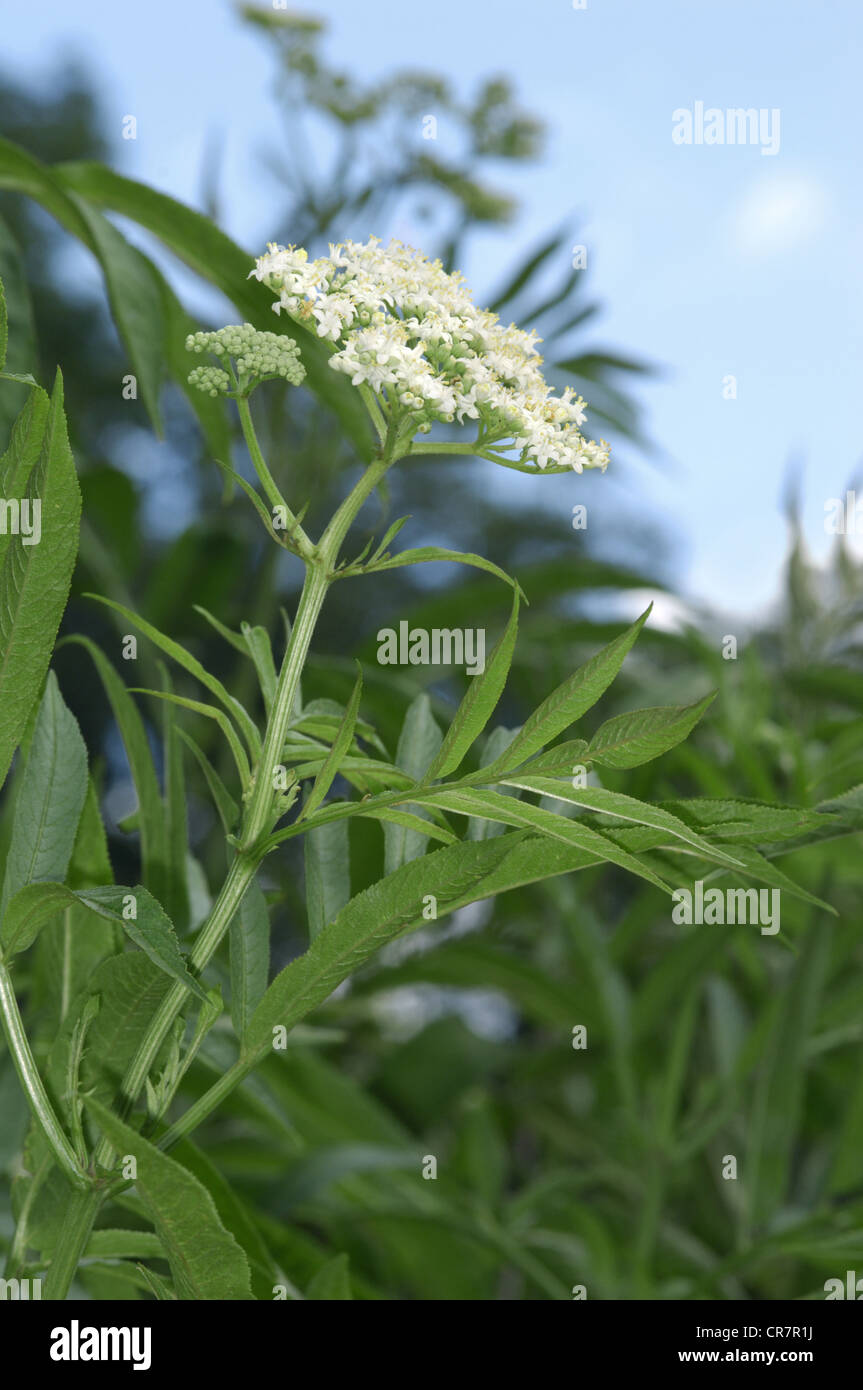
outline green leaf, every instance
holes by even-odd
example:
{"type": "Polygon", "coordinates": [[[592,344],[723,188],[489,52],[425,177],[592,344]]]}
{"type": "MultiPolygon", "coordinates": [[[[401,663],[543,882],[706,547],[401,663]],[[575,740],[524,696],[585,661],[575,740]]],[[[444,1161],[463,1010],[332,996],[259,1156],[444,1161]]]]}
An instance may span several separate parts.
{"type": "MultiPolygon", "coordinates": [[[[357,811],[358,816],[379,820],[386,825],[396,826],[411,832],[422,841],[423,847],[429,838],[448,844],[456,841],[457,837],[448,829],[420,816],[391,807],[363,809],[360,804],[357,811]]],[[[415,854],[405,857],[416,858],[415,854]]],[[[345,824],[345,822],[336,822],[336,824],[345,824]]]]}
{"type": "Polygon", "coordinates": [[[305,889],[309,938],[312,942],[336,916],[350,899],[350,858],[348,826],[346,821],[338,821],[331,824],[309,828],[304,841],[305,889]]]}
{"type": "Polygon", "coordinates": [[[238,700],[231,696],[222,683],[205,669],[198,660],[172,639],[163,634],[151,624],[116,601],[94,594],[87,594],[88,597],[117,611],[141,631],[161,650],[175,661],[209,690],[233,717],[243,733],[252,757],[260,755],[260,738],[254,723],[238,700]]]}
{"type": "MultiPolygon", "coordinates": [[[[429,697],[424,692],[414,699],[406,712],[399,738],[396,754],[396,764],[415,783],[425,778],[441,747],[442,735],[433,715],[429,697]]],[[[427,835],[410,829],[403,821],[385,826],[385,871],[390,874],[403,863],[418,857],[424,852],[427,842],[427,835]]],[[[428,814],[419,811],[419,820],[428,814]]]]}
{"type": "Polygon", "coordinates": [[[396,555],[383,558],[370,560],[363,568],[362,573],[368,574],[392,570],[400,567],[424,563],[437,562],[457,563],[480,569],[495,575],[514,589],[517,593],[521,592],[517,581],[498,566],[478,554],[431,546],[406,550],[396,555]]]}
{"type": "MultiPolygon", "coordinates": [[[[432,804],[459,814],[488,819],[516,827],[531,828],[594,855],[596,863],[612,862],[669,893],[672,888],[643,863],[619,847],[601,832],[577,821],[491,791],[451,790],[442,787],[435,789],[428,797],[432,804]]],[[[496,843],[481,840],[480,844],[496,843]]]]}
{"type": "Polygon", "coordinates": [[[313,1277],[306,1289],[306,1298],[312,1300],[324,1300],[331,1301],[353,1299],[349,1275],[349,1258],[347,1254],[339,1254],[323,1265],[313,1277]]]}
{"type": "Polygon", "coordinates": [[[513,768],[549,743],[592,707],[616,677],[626,655],[633,645],[651,610],[652,604],[626,631],[599,652],[551,693],[525,723],[496,767],[513,768]]]}
{"type": "Polygon", "coordinates": [[[515,591],[511,614],[505,630],[491,654],[482,675],[472,677],[466,693],[447,732],[440,750],[426,773],[428,780],[445,777],[458,768],[467,752],[487,724],[497,705],[505,684],[514,653],[518,624],[519,596],[515,591]]]}
{"type": "Polygon", "coordinates": [[[340,765],[353,741],[362,691],[362,672],[360,671],[343,718],[330,751],[314,783],[298,819],[306,819],[311,816],[324,799],[338,773],[340,765]]]}
{"type": "Polygon", "coordinates": [[[742,867],[741,861],[713,845],[691,829],[682,821],[662,808],[651,806],[627,795],[595,787],[574,788],[554,779],[517,774],[505,779],[506,784],[564,801],[591,811],[613,816],[661,831],[686,844],[711,861],[738,869],[742,867]]]}
{"type": "Polygon", "coordinates": [[[132,941],[141,948],[151,961],[167,974],[182,984],[202,1001],[208,1003],[207,993],[187,969],[172,923],[156,899],[141,885],[131,889],[113,885],[81,890],[76,895],[84,904],[100,914],[118,922],[132,941]],[[126,917],[126,912],[130,910],[129,898],[134,899],[135,917],[126,917]]]}
{"type": "MultiPolygon", "coordinates": [[[[167,913],[181,934],[188,928],[190,907],[187,883],[187,864],[189,852],[185,787],[182,754],[173,704],[167,699],[163,704],[163,766],[166,830],[169,854],[169,883],[164,905],[167,913]]],[[[159,663],[163,684],[168,693],[171,689],[170,677],[163,664],[159,663]]]]}
{"type": "MultiPolygon", "coordinates": [[[[41,537],[38,544],[23,543],[34,538],[20,534],[8,537],[0,573],[0,784],[5,777],[45,676],[68,595],[77,551],[81,500],[64,417],[62,379],[58,372],[46,419],[39,458],[28,480],[28,499],[32,509],[37,500],[41,508],[41,537]]],[[[32,430],[17,436],[19,449],[28,457],[35,436],[32,430]]],[[[37,423],[38,408],[28,416],[30,427],[37,423]]],[[[13,460],[13,468],[20,478],[21,467],[13,460]]]]}
{"type": "Polygon", "coordinates": [[[42,880],[61,880],[65,877],[75,843],[78,824],[87,792],[88,778],[86,749],[76,720],[64,703],[54,674],[50,671],[38,714],[20,790],[16,798],[15,815],[0,903],[1,912],[23,886],[42,880]]]}
{"type": "Polygon", "coordinates": [[[275,696],[277,677],[269,635],[263,626],[252,626],[244,622],[240,625],[244,641],[257,673],[267,713],[269,714],[275,696]]]}
{"type": "Polygon", "coordinates": [[[816,1025],[820,999],[828,968],[833,933],[823,925],[805,932],[802,949],[783,991],[776,1025],[771,1032],[757,1080],[755,1097],[747,1130],[746,1194],[748,1219],[751,1225],[762,1226],[784,1205],[797,1143],[799,1117],[804,1099],[807,1075],[807,1048],[816,1025]]]}
{"type": "Polygon", "coordinates": [[[97,1101],[89,1100],[88,1108],[111,1144],[120,1153],[134,1156],[137,1163],[136,1188],[149,1212],[170,1264],[177,1291],[181,1300],[248,1300],[252,1298],[248,1263],[241,1247],[220,1221],[213,1199],[202,1184],[176,1161],[156,1148],[97,1101]]]}
{"type": "Polygon", "coordinates": [[[257,883],[252,881],[230,925],[231,1017],[236,1036],[242,1040],[252,1016],[267,988],[270,959],[270,930],[268,906],[263,893],[257,883]]]}
{"type": "Polygon", "coordinates": [[[223,711],[203,702],[184,697],[165,691],[160,691],[139,687],[131,687],[130,693],[144,694],[156,699],[169,702],[216,721],[224,736],[232,753],[243,790],[248,786],[251,775],[248,760],[232,724],[223,711]]]}
{"type": "Polygon", "coordinates": [[[225,787],[223,781],[210,761],[192,737],[182,729],[178,729],[179,735],[192,752],[202,770],[220,817],[225,833],[230,834],[234,829],[239,818],[239,807],[225,787]]]}
{"type": "Polygon", "coordinates": [[[633,768],[660,756],[684,740],[715,698],[715,691],[693,705],[682,707],[662,707],[638,710],[616,716],[602,724],[590,743],[587,755],[588,760],[616,768],[633,768]]]}
{"type": "Polygon", "coordinates": [[[91,656],[107,696],[121,735],[138,799],[137,826],[140,836],[142,876],[145,885],[159,901],[168,896],[169,852],[167,842],[167,825],[158,782],[143,721],[137,707],[119,674],[98,647],[88,638],[72,634],[66,641],[81,645],[91,656]]]}
{"type": "Polygon", "coordinates": [[[271,1047],[274,1026],[290,1028],[330,995],[335,987],[381,947],[411,925],[420,922],[433,896],[438,919],[454,904],[473,891],[480,897],[479,885],[505,858],[511,847],[505,836],[495,840],[451,845],[409,862],[351,900],[313,941],[306,953],[289,964],[271,984],[252,1019],[244,1046],[244,1054],[264,1053],[271,1047]]]}

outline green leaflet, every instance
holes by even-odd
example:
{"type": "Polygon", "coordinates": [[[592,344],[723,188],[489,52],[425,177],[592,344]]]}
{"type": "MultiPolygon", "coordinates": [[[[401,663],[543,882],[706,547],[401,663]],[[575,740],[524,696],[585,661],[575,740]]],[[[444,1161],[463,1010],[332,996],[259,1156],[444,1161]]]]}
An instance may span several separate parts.
{"type": "Polygon", "coordinates": [[[144,694],[156,699],[166,701],[211,719],[217,723],[225,738],[232,754],[243,789],[247,787],[251,775],[247,757],[231,723],[223,711],[203,702],[184,697],[165,691],[160,691],[139,687],[132,687],[129,692],[144,694]]]}
{"type": "Polygon", "coordinates": [[[178,728],[179,735],[190,749],[202,770],[226,834],[233,832],[239,818],[239,807],[225,787],[223,781],[210,761],[192,737],[184,730],[178,728]]]}
{"type": "Polygon", "coordinates": [[[353,1298],[349,1274],[349,1255],[340,1253],[321,1267],[311,1280],[306,1290],[306,1298],[312,1300],[349,1300],[353,1298]]]}
{"type": "Polygon", "coordinates": [[[5,368],[8,338],[8,319],[6,306],[6,302],[2,278],[0,278],[0,372],[5,368]]]}
{"type": "Polygon", "coordinates": [[[289,1028],[329,996],[333,989],[381,947],[410,925],[421,920],[433,897],[438,918],[467,893],[477,889],[482,880],[504,860],[511,846],[505,838],[449,846],[406,864],[352,899],[316,938],[305,954],[289,964],[270,986],[252,1019],[244,1045],[244,1054],[264,1053],[271,1045],[274,1026],[289,1028]]]}
{"type": "Polygon", "coordinates": [[[263,626],[252,626],[243,621],[241,628],[245,645],[256,669],[267,713],[270,711],[275,694],[277,682],[277,677],[269,635],[263,626]]]}
{"type": "Polygon", "coordinates": [[[52,671],[46,683],[17,800],[15,817],[6,865],[0,910],[5,910],[13,898],[25,885],[48,879],[62,880],[65,876],[75,843],[77,828],[87,791],[88,779],[86,750],[76,720],[64,703],[52,671]]]}
{"type": "Polygon", "coordinates": [[[467,752],[487,724],[497,705],[507,679],[514,651],[518,626],[519,593],[517,589],[514,593],[511,614],[505,630],[492,652],[482,674],[472,677],[466,693],[447,732],[439,752],[432,762],[427,774],[429,780],[445,777],[458,768],[467,752]]]}
{"type": "Polygon", "coordinates": [[[318,774],[298,819],[306,819],[311,816],[324,799],[338,773],[340,764],[350,748],[353,741],[362,690],[362,673],[360,672],[331,749],[318,774]]]}
{"type": "MultiPolygon", "coordinates": [[[[362,573],[369,574],[416,564],[435,562],[446,562],[457,563],[483,570],[498,577],[520,594],[520,587],[515,579],[494,563],[477,554],[452,550],[434,546],[406,550],[394,556],[384,555],[379,558],[372,557],[362,569],[362,573]]],[[[381,545],[385,546],[392,537],[388,533],[381,545]]],[[[395,523],[396,528],[400,528],[400,523],[395,523]]]]}
{"type": "Polygon", "coordinates": [[[136,1187],[148,1210],[168,1259],[179,1297],[183,1300],[248,1300],[252,1298],[248,1263],[241,1247],[220,1221],[213,1199],[203,1185],[174,1159],[161,1152],[97,1101],[93,1099],[87,1102],[89,1110],[118,1153],[133,1155],[137,1163],[136,1187]]]}
{"type": "Polygon", "coordinates": [[[350,849],[347,821],[338,821],[331,824],[310,828],[304,838],[305,887],[309,940],[313,941],[341,910],[350,899],[350,849]]]}
{"type": "MultiPolygon", "coordinates": [[[[185,787],[182,753],[173,703],[166,699],[163,703],[163,763],[165,815],[169,860],[168,891],[164,900],[166,913],[181,935],[188,929],[190,917],[190,908],[187,881],[187,863],[189,852],[185,787]]],[[[171,692],[170,676],[160,661],[160,671],[166,694],[171,692]]]]}
{"type": "Polygon", "coordinates": [[[39,457],[26,476],[38,433],[40,406],[30,406],[22,429],[14,433],[10,455],[4,461],[4,487],[7,477],[26,489],[32,535],[19,534],[2,538],[0,577],[0,783],[4,779],[43,682],[67,600],[77,551],[81,501],[64,415],[62,377],[58,371],[45,419],[39,457]],[[36,502],[40,508],[41,537],[38,544],[24,544],[35,536],[36,502]]]}
{"type": "MultiPolygon", "coordinates": [[[[669,893],[673,889],[643,863],[619,847],[603,833],[579,822],[493,791],[475,791],[471,789],[447,790],[442,786],[427,797],[434,805],[464,815],[488,819],[517,827],[530,828],[592,854],[596,863],[613,862],[669,893]]],[[[477,842],[481,844],[495,844],[493,840],[477,842]]]]}
{"type": "Polygon", "coordinates": [[[142,874],[145,885],[159,901],[167,896],[169,868],[169,852],[167,842],[167,825],[158,782],[144,725],[140,714],[127,688],[115,669],[97,646],[88,638],[74,635],[64,640],[82,645],[94,662],[122,737],[138,799],[137,825],[140,835],[142,874]]]}
{"type": "Polygon", "coordinates": [[[200,999],[206,1002],[207,994],[187,970],[172,924],[156,900],[141,885],[133,889],[112,884],[73,891],[61,883],[29,883],[10,900],[3,923],[2,936],[4,955],[8,958],[30,945],[42,926],[59,912],[79,904],[116,923],[163,972],[182,983],[200,999]],[[137,914],[133,917],[126,915],[133,911],[137,914]]]}
{"type": "Polygon", "coordinates": [[[642,709],[616,716],[602,724],[591,741],[586,756],[589,761],[615,768],[633,768],[658,757],[684,740],[715,698],[715,692],[689,706],[642,709]]]}
{"type": "Polygon", "coordinates": [[[268,906],[263,893],[257,883],[252,881],[230,926],[231,1017],[235,1033],[241,1041],[252,1016],[267,988],[270,958],[270,930],[268,906]]]}
{"type": "Polygon", "coordinates": [[[242,731],[251,755],[256,758],[260,752],[260,738],[254,723],[240,703],[232,697],[221,682],[204,668],[199,661],[172,639],[163,634],[151,624],[116,601],[94,594],[84,595],[117,611],[142,632],[161,650],[173,659],[212,693],[236,721],[242,731]]]}
{"type": "MultiPolygon", "coordinates": [[[[442,735],[433,715],[429,697],[424,693],[416,697],[406,712],[399,738],[396,754],[396,765],[414,782],[419,782],[425,777],[441,747],[442,735]]],[[[387,817],[381,817],[384,821],[385,872],[391,873],[403,863],[416,858],[424,852],[427,842],[427,834],[413,829],[403,820],[387,823],[387,817]]],[[[412,808],[408,812],[422,821],[429,814],[418,807],[412,808]]],[[[389,786],[399,785],[391,782],[389,786]]]]}
{"type": "Polygon", "coordinates": [[[574,788],[555,779],[518,774],[506,779],[506,783],[541,795],[555,798],[594,811],[632,821],[667,833],[674,839],[681,841],[716,863],[737,868],[742,867],[741,861],[711,844],[668,811],[646,804],[626,795],[595,787],[574,788]]]}
{"type": "Polygon", "coordinates": [[[514,768],[552,741],[593,706],[616,677],[626,655],[633,645],[651,610],[652,604],[625,632],[601,650],[551,693],[527,720],[494,770],[514,768]]]}

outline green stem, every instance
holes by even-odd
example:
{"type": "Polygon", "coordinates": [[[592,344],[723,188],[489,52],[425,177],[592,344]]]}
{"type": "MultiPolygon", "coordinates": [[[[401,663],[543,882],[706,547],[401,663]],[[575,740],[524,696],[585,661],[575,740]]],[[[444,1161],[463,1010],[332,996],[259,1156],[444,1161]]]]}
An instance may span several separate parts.
{"type": "Polygon", "coordinates": [[[0,962],[0,1007],[2,1011],[4,1027],[10,1052],[31,1109],[63,1171],[75,1187],[82,1191],[90,1190],[91,1182],[79,1165],[76,1155],[58,1120],[44,1086],[30,1048],[19,1010],[11,978],[5,964],[0,962]]]}
{"type": "Polygon", "coordinates": [[[311,561],[315,554],[315,547],[297,518],[288,505],[277,486],[266,463],[257,438],[248,399],[240,395],[236,400],[243,434],[251,459],[271,506],[283,508],[288,522],[288,534],[294,542],[296,550],[305,560],[311,561]]]}

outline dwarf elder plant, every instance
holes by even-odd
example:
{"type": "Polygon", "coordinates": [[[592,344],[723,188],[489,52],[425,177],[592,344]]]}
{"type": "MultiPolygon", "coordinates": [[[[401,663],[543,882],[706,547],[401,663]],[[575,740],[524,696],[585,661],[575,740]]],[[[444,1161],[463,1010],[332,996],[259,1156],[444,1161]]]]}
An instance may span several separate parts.
{"type": "Polygon", "coordinates": [[[586,742],[570,732],[610,686],[649,615],[647,611],[544,698],[517,731],[490,727],[507,680],[524,596],[517,581],[483,556],[430,547],[392,552],[401,522],[351,556],[350,527],[389,471],[423,455],[464,454],[531,474],[606,468],[609,449],[582,436],[586,402],[569,390],[556,395],[545,382],[535,337],[476,307],[463,281],[408,247],[372,241],[335,246],[317,261],[300,249],[270,246],[250,274],[271,291],[279,324],[292,323],[292,335],[241,324],[187,336],[192,390],[234,402],[259,487],[220,463],[252,502],[271,541],[301,559],[305,581],[277,663],[267,630],[250,622],[238,633],[203,614],[254,667],[261,700],[250,710],[187,650],[115,600],[101,599],[198,685],[198,699],[175,693],[169,681],[146,692],[168,710],[162,791],[137,705],[105,654],[86,637],[63,638],[96,664],[123,739],[137,792],[142,884],[115,884],[85,744],[49,666],[74,564],[80,505],[59,377],[50,396],[31,378],[4,373],[4,388],[29,391],[0,470],[6,522],[0,537],[0,772],[5,777],[17,749],[0,905],[0,1002],[6,1039],[32,1118],[14,1198],[16,1225],[5,1277],[45,1277],[45,1298],[65,1299],[81,1262],[98,1258],[127,1266],[155,1298],[271,1298],[292,1282],[261,1250],[260,1237],[232,1221],[185,1158],[184,1142],[284,1039],[380,948],[411,929],[518,886],[611,863],[670,893],[674,881],[730,873],[808,896],[752,847],[759,827],[753,803],[730,824],[726,804],[676,802],[674,811],[601,787],[602,768],[635,768],[682,742],[710,704],[640,710],[610,719],[586,742]],[[363,711],[362,671],[345,706],[303,701],[301,683],[322,605],[332,584],[442,559],[475,567],[499,578],[509,618],[442,736],[406,716],[404,736],[419,744],[412,775],[395,764],[363,711]],[[287,466],[271,467],[258,443],[250,401],[261,382],[277,380],[294,391],[305,383],[303,333],[324,349],[326,369],[348,379],[369,419],[378,447],[319,536],[308,535],[287,466]],[[183,745],[199,763],[224,831],[227,870],[186,950],[176,922],[184,879],[178,761],[183,745]],[[306,840],[308,948],[271,979],[267,904],[256,877],[267,858],[300,836],[306,840]],[[378,822],[388,845],[385,876],[331,912],[326,890],[328,835],[359,820],[378,822]],[[16,992],[16,973],[38,939],[52,951],[62,1001],[59,1026],[36,1058],[26,1019],[40,1001],[16,992]],[[234,1031],[232,1056],[210,1087],[182,1110],[179,1087],[212,1029],[234,1031]],[[225,781],[194,737],[198,718],[213,721],[231,754],[232,778],[225,781]],[[41,504],[41,543],[12,523],[26,501],[41,504]],[[124,1201],[146,1229],[129,1232],[101,1224],[124,1201]],[[213,971],[225,949],[231,954],[228,1008],[213,971]],[[428,438],[435,426],[457,427],[458,437],[428,438]]]}

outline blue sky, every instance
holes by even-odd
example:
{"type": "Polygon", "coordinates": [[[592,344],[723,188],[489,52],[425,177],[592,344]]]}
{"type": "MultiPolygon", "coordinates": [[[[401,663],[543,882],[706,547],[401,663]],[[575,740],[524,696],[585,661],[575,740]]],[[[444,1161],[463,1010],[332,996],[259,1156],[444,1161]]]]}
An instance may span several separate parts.
{"type": "MultiPolygon", "coordinates": [[[[632,458],[625,476],[647,514],[670,518],[688,592],[725,607],[755,612],[774,598],[787,540],[778,502],[790,457],[804,461],[804,525],[814,555],[825,555],[824,501],[841,494],[857,469],[863,437],[859,420],[863,278],[860,159],[863,9],[857,0],[723,0],[591,0],[580,10],[569,0],[368,0],[321,0],[304,8],[329,21],[328,57],[337,65],[378,77],[398,65],[442,70],[465,93],[490,72],[511,74],[525,106],[546,119],[550,137],[543,162],[505,178],[523,204],[515,229],[478,238],[466,271],[480,300],[498,281],[514,255],[575,213],[589,254],[590,292],[607,306],[591,336],[596,342],[666,363],[666,378],[642,389],[649,432],[663,452],[652,464],[632,458]],[[779,153],[764,155],[758,145],[674,144],[671,114],[700,102],[707,108],[779,109],[779,153]],[[737,399],[724,399],[723,380],[735,376],[737,399]]],[[[274,70],[265,47],[222,0],[149,0],[145,6],[118,6],[105,0],[50,1],[6,11],[3,22],[2,65],[37,81],[57,53],[76,52],[99,77],[104,112],[116,135],[118,168],[195,203],[206,144],[217,131],[226,142],[222,189],[227,229],[251,248],[267,238],[270,190],[256,157],[268,139],[280,135],[269,95],[274,70]],[[122,117],[132,112],[138,120],[138,140],[119,141],[122,117]]]]}

